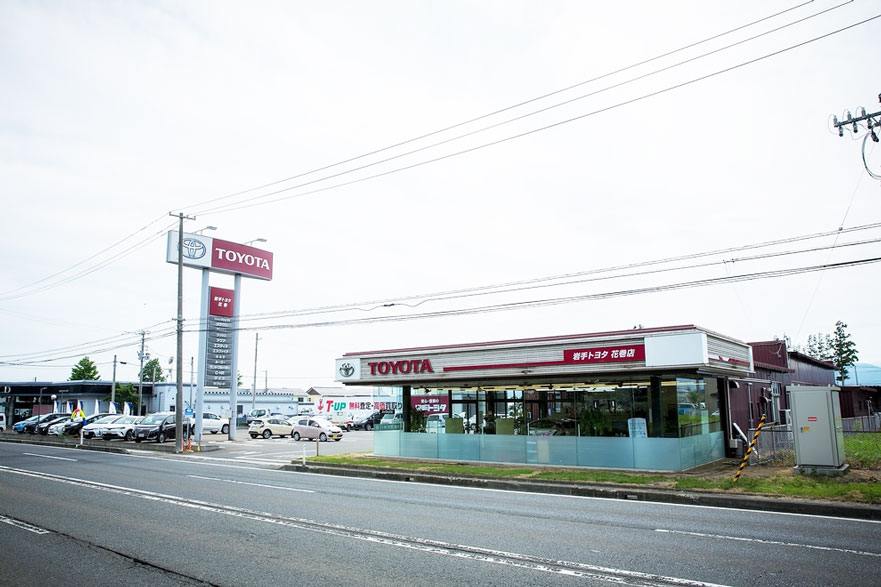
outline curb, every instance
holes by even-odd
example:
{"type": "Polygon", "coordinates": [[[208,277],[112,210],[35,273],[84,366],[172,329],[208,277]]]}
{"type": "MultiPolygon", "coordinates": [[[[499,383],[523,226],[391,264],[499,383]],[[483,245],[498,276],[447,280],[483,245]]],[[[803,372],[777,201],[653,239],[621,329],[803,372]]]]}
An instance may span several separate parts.
{"type": "MultiPolygon", "coordinates": [[[[41,445],[123,454],[133,454],[132,450],[146,450],[157,452],[176,454],[176,446],[172,444],[162,444],[151,442],[119,444],[126,441],[108,441],[93,439],[89,439],[80,444],[78,439],[60,439],[56,437],[47,437],[39,435],[30,435],[24,434],[19,437],[9,437],[0,434],[0,442],[41,445]]],[[[193,447],[192,453],[213,451],[221,449],[215,444],[193,447]]]]}
{"type": "Polygon", "coordinates": [[[881,506],[748,495],[732,495],[710,492],[669,490],[621,485],[592,485],[564,481],[552,482],[491,478],[466,475],[448,475],[416,471],[351,465],[351,466],[312,463],[305,465],[293,464],[282,466],[282,470],[353,477],[363,477],[386,480],[488,489],[494,489],[632,501],[639,501],[727,508],[872,520],[881,520],[881,506]]]}

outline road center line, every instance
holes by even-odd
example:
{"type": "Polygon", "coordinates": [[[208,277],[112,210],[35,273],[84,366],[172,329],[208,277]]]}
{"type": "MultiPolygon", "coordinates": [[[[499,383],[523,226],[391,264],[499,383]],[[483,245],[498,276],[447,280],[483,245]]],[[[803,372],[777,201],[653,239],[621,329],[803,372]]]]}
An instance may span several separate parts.
{"type": "Polygon", "coordinates": [[[289,491],[309,493],[315,493],[315,491],[311,490],[284,487],[267,484],[240,481],[203,476],[195,475],[187,475],[188,477],[198,479],[224,482],[228,483],[267,488],[289,491]]]}
{"type": "Polygon", "coordinates": [[[50,534],[49,530],[32,525],[22,521],[7,517],[7,516],[0,515],[0,523],[4,523],[39,535],[50,534]]]}
{"type": "Polygon", "coordinates": [[[25,452],[24,455],[33,456],[44,458],[51,459],[76,462],[78,460],[76,459],[46,455],[34,453],[29,453],[25,452]]]}
{"type": "Polygon", "coordinates": [[[703,538],[711,538],[762,544],[783,546],[826,551],[830,551],[874,557],[881,557],[881,553],[877,553],[857,550],[796,543],[753,538],[721,535],[693,532],[662,529],[657,529],[654,531],[662,533],[685,535],[703,538]]]}

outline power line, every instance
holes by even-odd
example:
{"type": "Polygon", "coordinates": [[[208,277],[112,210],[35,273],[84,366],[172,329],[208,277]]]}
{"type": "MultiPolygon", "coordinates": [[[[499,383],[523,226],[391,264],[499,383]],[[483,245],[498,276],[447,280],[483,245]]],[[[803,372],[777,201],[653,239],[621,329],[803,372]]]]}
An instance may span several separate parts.
{"type": "Polygon", "coordinates": [[[252,327],[239,327],[240,332],[258,329],[276,330],[281,329],[294,329],[388,322],[398,322],[430,318],[460,316],[565,304],[577,302],[656,293],[682,289],[791,276],[806,273],[846,268],[881,262],[881,257],[876,257],[838,263],[769,271],[740,275],[720,277],[664,285],[591,294],[489,305],[470,308],[438,311],[398,316],[371,317],[296,324],[264,325],[252,327]]]}
{"type": "MultiPolygon", "coordinates": [[[[411,306],[405,302],[421,300],[416,306],[427,300],[446,299],[476,295],[500,293],[560,285],[569,285],[577,282],[572,280],[594,275],[667,264],[764,248],[832,236],[837,237],[848,233],[879,228],[881,223],[860,226],[779,239],[758,243],[639,262],[570,273],[468,288],[463,288],[394,298],[390,298],[295,310],[288,310],[239,316],[240,321],[249,321],[299,315],[310,315],[355,310],[369,311],[381,307],[388,307],[398,305],[411,306]]],[[[781,253],[770,253],[764,256],[803,253],[838,246],[836,240],[836,244],[819,248],[781,253]]],[[[744,261],[750,258],[739,258],[720,262],[744,261]]],[[[854,244],[868,244],[877,241],[873,240],[866,240],[854,244]]],[[[630,274],[616,277],[625,277],[641,274],[630,274]]],[[[679,267],[672,270],[681,270],[687,267],[679,267]]]]}
{"type": "MultiPolygon", "coordinates": [[[[258,201],[266,198],[339,177],[458,140],[556,107],[553,106],[503,122],[378,161],[327,176],[232,203],[211,208],[202,209],[197,212],[202,215],[218,214],[275,203],[290,199],[302,197],[367,181],[434,163],[494,146],[603,113],[703,81],[784,53],[861,25],[881,17],[880,14],[873,17],[837,30],[741,63],[736,65],[627,100],[623,101],[583,114],[496,140],[429,159],[353,180],[265,201],[258,201]]],[[[611,88],[635,81],[654,73],[650,73],[616,85],[611,88]]],[[[837,9],[853,0],[847,2],[807,18],[812,18],[827,11],[837,9]]],[[[567,104],[581,98],[575,98],[559,105],[567,104]]],[[[605,90],[600,90],[582,97],[587,97],[605,90]]],[[[807,19],[802,19],[787,26],[801,22],[807,19]]],[[[676,66],[692,61],[688,60],[676,66]]]]}
{"type": "Polygon", "coordinates": [[[120,253],[93,266],[85,268],[79,272],[54,283],[49,283],[32,290],[34,286],[61,275],[97,257],[127,241],[157,222],[158,219],[98,253],[63,270],[25,286],[20,287],[0,294],[0,301],[7,301],[29,296],[56,288],[86,276],[114,263],[155,241],[163,235],[172,227],[173,223],[164,227],[159,231],[132,245],[120,253]]]}
{"type": "MultiPolygon", "coordinates": [[[[811,2],[806,2],[696,42],[619,69],[525,101],[471,119],[445,128],[358,156],[281,180],[197,204],[195,206],[219,201],[282,183],[319,172],[401,146],[499,114],[516,108],[643,65],[700,45],[800,8],[811,2]]],[[[14,299],[38,293],[61,286],[99,270],[156,240],[170,228],[166,226],[159,232],[123,252],[122,254],[60,281],[34,290],[12,295],[16,292],[26,290],[67,272],[111,250],[159,221],[163,217],[159,217],[148,225],[90,257],[68,268],[30,284],[4,292],[0,292],[0,301],[14,299]]],[[[389,172],[326,188],[257,204],[240,205],[246,200],[206,211],[201,213],[215,213],[232,211],[247,207],[272,203],[295,197],[299,197],[375,178],[472,151],[553,127],[563,123],[552,125],[488,144],[389,172]]],[[[250,200],[261,199],[280,193],[329,179],[436,146],[467,136],[562,105],[558,104],[514,119],[416,150],[382,161],[274,192],[264,194],[250,200]]],[[[755,39],[838,8],[852,1],[844,3],[747,39],[657,71],[663,71],[755,39]]],[[[623,83],[628,83],[658,72],[653,72],[623,83]]],[[[567,103],[587,96],[583,96],[563,103],[567,103]]],[[[562,123],[584,117],[582,116],[562,123]]]]}
{"type": "Polygon", "coordinates": [[[188,209],[199,210],[203,205],[221,201],[324,171],[434,136],[544,99],[615,75],[690,49],[782,15],[812,3],[814,0],[810,0],[778,12],[678,48],[609,72],[576,83],[476,117],[451,125],[381,148],[285,178],[217,198],[206,200],[187,206],[188,209]]]}
{"type": "MultiPolygon", "coordinates": [[[[663,272],[691,270],[718,264],[730,264],[852,246],[859,246],[879,242],[878,238],[838,244],[838,239],[841,235],[881,228],[881,222],[830,231],[800,235],[756,243],[583,271],[469,288],[463,288],[416,295],[327,306],[245,315],[238,317],[241,323],[270,320],[288,317],[318,315],[356,310],[369,311],[384,307],[404,306],[414,308],[427,301],[447,301],[458,298],[518,292],[541,288],[574,285],[590,281],[630,278],[663,272]],[[818,239],[825,237],[835,237],[833,244],[797,250],[777,251],[744,257],[737,257],[705,263],[671,267],[647,271],[634,271],[642,268],[667,265],[709,257],[718,256],[818,239]],[[612,276],[600,277],[595,276],[612,273],[620,273],[612,276]],[[421,300],[415,304],[406,303],[414,300],[421,300]],[[623,271],[632,273],[619,274],[623,271]]],[[[130,340],[140,332],[128,332],[119,335],[59,348],[17,355],[0,356],[0,359],[10,359],[0,363],[8,365],[74,358],[83,354],[116,350],[130,346],[136,341],[130,340]],[[99,344],[102,351],[93,350],[99,344]]],[[[158,340],[173,335],[175,327],[164,321],[139,330],[150,330],[152,334],[147,340],[158,340]]],[[[200,329],[204,327],[200,319],[188,319],[186,324],[193,324],[200,329]]]]}

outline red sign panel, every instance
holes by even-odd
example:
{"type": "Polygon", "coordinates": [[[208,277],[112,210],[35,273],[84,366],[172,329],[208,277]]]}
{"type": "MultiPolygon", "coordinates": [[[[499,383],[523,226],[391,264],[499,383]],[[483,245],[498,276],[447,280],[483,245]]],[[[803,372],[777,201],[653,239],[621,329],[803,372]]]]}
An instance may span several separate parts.
{"type": "Polygon", "coordinates": [[[273,253],[245,245],[222,240],[214,238],[211,264],[212,268],[232,273],[236,273],[268,280],[272,280],[273,253]]]}
{"type": "Polygon", "coordinates": [[[428,414],[439,413],[447,413],[448,407],[448,401],[446,396],[411,396],[411,407],[416,410],[424,412],[428,414]]]}
{"type": "Polygon", "coordinates": [[[809,422],[815,422],[817,421],[817,417],[811,416],[809,416],[808,419],[809,422]]]}
{"type": "Polygon", "coordinates": [[[566,349],[564,352],[564,364],[597,363],[643,361],[645,360],[645,347],[641,344],[636,345],[624,345],[597,347],[586,349],[566,349]]]}
{"type": "Polygon", "coordinates": [[[213,316],[234,317],[234,290],[214,287],[209,287],[209,315],[213,316]]]}

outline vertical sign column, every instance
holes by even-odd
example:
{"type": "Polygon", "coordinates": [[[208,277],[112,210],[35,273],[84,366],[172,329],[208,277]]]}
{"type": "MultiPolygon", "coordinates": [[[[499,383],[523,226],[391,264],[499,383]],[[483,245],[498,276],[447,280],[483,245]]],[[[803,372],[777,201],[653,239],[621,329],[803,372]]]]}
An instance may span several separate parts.
{"type": "Polygon", "coordinates": [[[205,387],[229,388],[232,374],[232,370],[234,343],[233,321],[234,317],[234,291],[228,289],[209,287],[209,306],[207,330],[207,345],[205,357],[205,387]]]}

